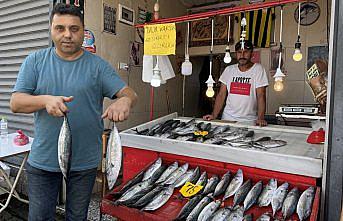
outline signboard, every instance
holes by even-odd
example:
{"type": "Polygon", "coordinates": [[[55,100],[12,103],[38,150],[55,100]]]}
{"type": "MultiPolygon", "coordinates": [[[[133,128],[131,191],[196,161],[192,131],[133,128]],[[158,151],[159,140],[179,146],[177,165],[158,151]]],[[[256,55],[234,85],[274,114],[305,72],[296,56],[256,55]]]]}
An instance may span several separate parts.
{"type": "Polygon", "coordinates": [[[166,24],[146,25],[144,28],[144,54],[147,55],[168,55],[175,54],[176,46],[176,28],[175,23],[168,23],[170,24],[166,24]]]}
{"type": "Polygon", "coordinates": [[[112,34],[116,34],[116,9],[109,6],[105,4],[104,4],[103,8],[104,18],[104,31],[112,34]]]}

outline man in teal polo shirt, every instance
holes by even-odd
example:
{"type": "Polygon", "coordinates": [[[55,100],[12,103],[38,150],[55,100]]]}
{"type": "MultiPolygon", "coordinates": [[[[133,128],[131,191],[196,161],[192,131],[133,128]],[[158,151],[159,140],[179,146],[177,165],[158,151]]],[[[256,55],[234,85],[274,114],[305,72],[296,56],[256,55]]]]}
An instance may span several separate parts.
{"type": "Polygon", "coordinates": [[[16,113],[34,113],[35,131],[35,138],[32,146],[27,165],[29,203],[29,220],[54,220],[57,199],[62,179],[62,174],[60,170],[57,155],[57,147],[59,132],[63,120],[62,116],[67,113],[73,139],[72,148],[73,154],[71,162],[71,171],[66,184],[66,220],[86,220],[88,208],[98,166],[101,159],[101,136],[104,128],[103,117],[113,121],[122,121],[127,119],[131,108],[137,98],[135,92],[124,83],[109,64],[101,58],[86,51],[81,48],[84,35],[84,22],[82,13],[74,5],[57,4],[54,8],[51,15],[51,36],[55,46],[30,54],[25,60],[21,67],[11,100],[11,110],[16,113]],[[117,98],[103,113],[103,97],[117,98]]]}

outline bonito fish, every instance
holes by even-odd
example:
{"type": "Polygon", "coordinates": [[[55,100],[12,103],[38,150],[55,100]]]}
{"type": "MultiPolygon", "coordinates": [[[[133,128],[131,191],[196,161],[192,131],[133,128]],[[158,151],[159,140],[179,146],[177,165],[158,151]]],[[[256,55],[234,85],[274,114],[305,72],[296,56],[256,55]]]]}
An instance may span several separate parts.
{"type": "Polygon", "coordinates": [[[112,189],[117,180],[121,168],[122,160],[122,148],[119,133],[115,125],[114,123],[112,129],[107,147],[106,158],[106,171],[109,189],[112,189]]]}
{"type": "Polygon", "coordinates": [[[310,215],[312,210],[312,204],[314,199],[315,193],[315,188],[311,186],[312,187],[310,187],[302,193],[299,199],[297,206],[297,213],[299,217],[300,221],[307,219],[310,215]]]}
{"type": "Polygon", "coordinates": [[[172,195],[174,190],[174,186],[172,185],[170,185],[162,190],[159,194],[154,197],[150,203],[145,206],[142,210],[147,210],[152,211],[157,209],[163,206],[169,199],[172,195]]]}
{"type": "Polygon", "coordinates": [[[64,117],[63,123],[60,130],[58,141],[58,160],[60,168],[65,179],[67,179],[69,173],[70,167],[70,163],[72,155],[72,139],[71,132],[68,120],[66,114],[64,117]]]}
{"type": "Polygon", "coordinates": [[[161,167],[162,163],[162,159],[160,158],[158,158],[146,171],[144,174],[143,181],[144,181],[148,179],[161,167]]]}

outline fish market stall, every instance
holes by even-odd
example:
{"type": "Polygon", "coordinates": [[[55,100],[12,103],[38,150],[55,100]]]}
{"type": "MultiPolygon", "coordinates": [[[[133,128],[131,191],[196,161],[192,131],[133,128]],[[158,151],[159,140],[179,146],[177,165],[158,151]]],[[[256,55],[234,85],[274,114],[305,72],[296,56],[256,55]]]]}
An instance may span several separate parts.
{"type": "MultiPolygon", "coordinates": [[[[301,212],[301,205],[307,205],[307,214],[303,220],[316,220],[319,203],[320,188],[317,184],[322,175],[322,145],[315,145],[306,143],[306,138],[311,131],[297,128],[269,126],[263,128],[219,121],[204,122],[200,119],[178,117],[177,112],[124,131],[120,133],[123,149],[123,184],[103,199],[101,205],[101,213],[109,214],[123,220],[173,220],[180,214],[182,209],[189,201],[179,193],[180,187],[175,187],[176,179],[162,190],[155,190],[159,185],[159,180],[162,172],[170,170],[173,165],[180,170],[180,174],[192,173],[199,168],[202,174],[207,173],[205,178],[204,191],[210,187],[206,186],[215,176],[218,184],[220,178],[224,179],[226,173],[230,174],[230,184],[235,180],[234,176],[240,169],[243,174],[239,189],[245,193],[243,199],[237,201],[238,193],[226,198],[224,192],[215,196],[210,195],[208,199],[204,199],[205,195],[198,196],[213,206],[221,204],[225,206],[244,205],[243,207],[234,208],[230,207],[230,213],[240,213],[241,209],[246,214],[253,214],[254,220],[263,215],[268,216],[274,214],[278,218],[285,216],[281,209],[282,205],[269,203],[264,207],[258,207],[258,196],[271,180],[275,179],[280,193],[286,184],[286,191],[294,192],[293,188],[298,188],[297,201],[303,193],[312,199],[310,203],[298,203],[299,210],[297,213],[293,203],[293,210],[288,216],[293,220],[299,220],[301,212]],[[144,204],[134,206],[135,201],[149,193],[137,191],[142,195],[136,194],[137,199],[129,197],[129,202],[125,197],[130,196],[132,190],[125,189],[143,172],[145,177],[152,165],[156,164],[156,158],[161,160],[160,174],[155,173],[156,178],[150,183],[145,183],[147,189],[156,191],[156,198],[161,193],[167,199],[150,199],[144,204]],[[252,202],[243,202],[245,197],[252,196],[247,192],[257,188],[259,193],[254,195],[252,202]],[[247,191],[242,190],[246,186],[247,191]]],[[[137,185],[143,185],[145,178],[141,178],[137,185]]],[[[186,220],[186,216],[179,220],[186,220]]],[[[214,189],[209,192],[215,193],[214,189]]],[[[200,177],[196,183],[200,182],[200,177]]]]}

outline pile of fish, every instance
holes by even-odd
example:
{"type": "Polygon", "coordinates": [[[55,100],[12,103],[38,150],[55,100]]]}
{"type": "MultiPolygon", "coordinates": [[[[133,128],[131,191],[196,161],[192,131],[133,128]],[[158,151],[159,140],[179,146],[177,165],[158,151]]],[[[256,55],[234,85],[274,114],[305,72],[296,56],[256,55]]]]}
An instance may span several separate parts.
{"type": "Polygon", "coordinates": [[[208,144],[212,144],[235,147],[248,148],[254,148],[259,149],[266,150],[283,146],[287,144],[287,142],[282,140],[276,140],[269,137],[263,137],[258,139],[254,139],[254,131],[245,128],[231,127],[227,125],[221,126],[213,125],[210,123],[201,122],[197,122],[193,119],[187,122],[185,122],[178,120],[171,119],[161,123],[157,124],[150,128],[143,130],[133,129],[137,134],[141,135],[158,137],[166,139],[172,139],[184,141],[189,141],[203,143],[208,144]]]}
{"type": "Polygon", "coordinates": [[[253,184],[251,178],[244,181],[242,169],[238,169],[234,176],[228,171],[220,178],[216,175],[211,176],[205,171],[201,172],[199,167],[194,168],[190,168],[188,163],[180,165],[177,161],[167,166],[162,163],[162,159],[158,158],[147,170],[141,172],[123,186],[120,191],[111,193],[116,200],[112,201],[116,205],[122,205],[147,211],[153,211],[158,209],[164,205],[172,196],[175,188],[183,186],[187,181],[204,187],[183,206],[175,220],[199,221],[208,220],[212,220],[216,221],[223,220],[252,220],[252,214],[248,214],[244,217],[244,213],[256,204],[260,207],[268,207],[270,204],[273,212],[264,214],[256,220],[271,220],[275,215],[277,211],[281,210],[283,219],[290,218],[296,211],[300,221],[305,220],[310,216],[312,209],[312,205],[315,195],[315,187],[310,187],[300,194],[299,188],[295,187],[288,193],[289,184],[286,182],[279,186],[276,179],[271,179],[265,186],[261,180],[253,184]],[[226,206],[232,196],[232,205],[223,207],[225,201],[226,206]]]}

